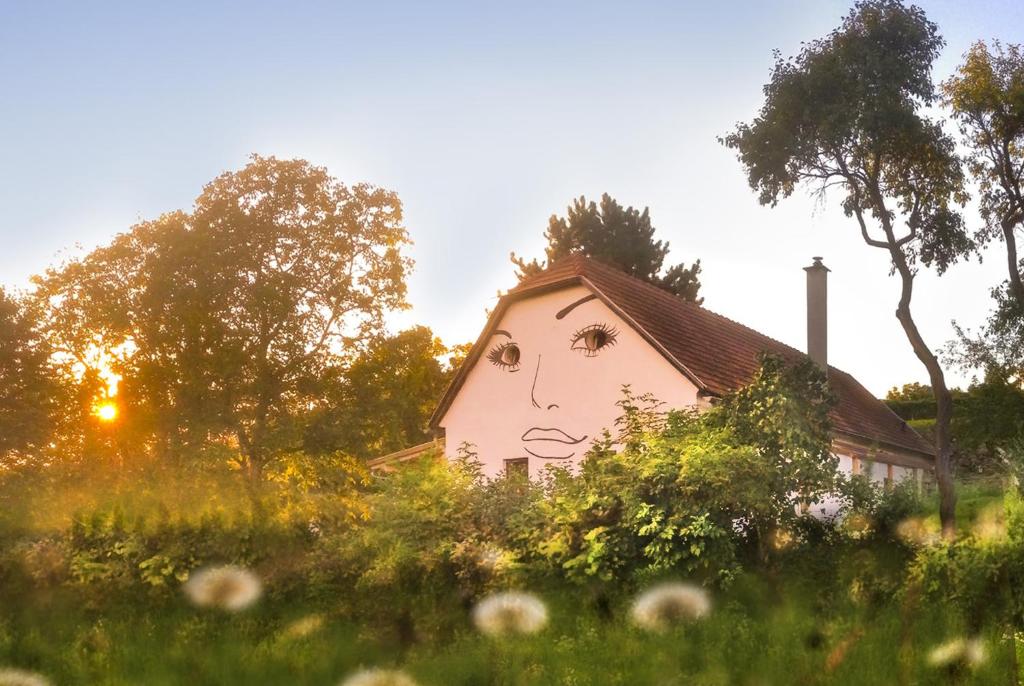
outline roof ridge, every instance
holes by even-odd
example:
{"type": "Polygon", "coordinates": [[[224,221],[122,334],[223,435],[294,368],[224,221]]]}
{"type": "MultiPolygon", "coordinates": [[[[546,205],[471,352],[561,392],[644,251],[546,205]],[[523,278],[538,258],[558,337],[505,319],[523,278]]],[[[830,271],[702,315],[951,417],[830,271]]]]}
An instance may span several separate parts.
{"type": "MultiPolygon", "coordinates": [[[[808,357],[808,353],[777,339],[719,312],[693,302],[681,298],[649,282],[629,274],[589,256],[581,255],[571,255],[589,262],[607,270],[616,277],[629,279],[635,282],[641,287],[675,305],[688,307],[725,321],[735,326],[740,327],[760,337],[801,356],[808,357]]],[[[852,374],[829,363],[829,369],[837,371],[853,378],[852,374]]],[[[564,260],[568,258],[560,258],[564,260]]]]}
{"type": "MultiPolygon", "coordinates": [[[[764,351],[781,355],[788,360],[806,359],[807,353],[718,312],[685,300],[658,286],[590,256],[574,253],[553,261],[542,270],[523,279],[501,297],[484,330],[448,388],[431,420],[435,426],[439,423],[469,370],[481,355],[483,338],[513,301],[579,282],[585,283],[622,315],[686,375],[713,395],[725,394],[745,383],[756,370],[756,354],[764,351]]],[[[831,414],[836,432],[864,436],[917,454],[934,455],[934,447],[846,371],[829,364],[828,370],[839,400],[831,414]]]]}
{"type": "Polygon", "coordinates": [[[649,282],[621,271],[616,270],[612,267],[603,263],[595,261],[601,267],[614,271],[616,276],[630,279],[636,282],[639,286],[663,299],[667,302],[671,302],[676,306],[684,306],[713,316],[745,329],[792,351],[803,355],[807,354],[798,349],[721,313],[706,307],[679,297],[649,282]]]}

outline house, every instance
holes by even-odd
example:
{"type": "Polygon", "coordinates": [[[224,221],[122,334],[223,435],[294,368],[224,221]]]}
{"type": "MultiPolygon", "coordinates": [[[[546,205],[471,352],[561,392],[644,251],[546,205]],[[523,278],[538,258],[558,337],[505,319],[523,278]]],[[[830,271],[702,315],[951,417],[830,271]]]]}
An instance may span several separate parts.
{"type": "MultiPolygon", "coordinates": [[[[463,444],[472,444],[488,476],[519,469],[535,477],[548,465],[575,466],[605,428],[613,430],[624,383],[636,394],[650,393],[669,408],[702,407],[749,382],[759,367],[759,353],[770,352],[795,361],[805,354],[701,306],[695,305],[589,257],[571,256],[526,279],[502,297],[434,413],[431,421],[446,455],[452,458],[463,444]]],[[[809,356],[824,368],[839,400],[832,412],[834,453],[839,456],[841,470],[852,473],[867,473],[875,480],[918,479],[933,466],[934,448],[848,373],[827,365],[827,269],[817,257],[807,269],[809,356]]],[[[374,460],[375,465],[417,457],[429,444],[374,460]]]]}

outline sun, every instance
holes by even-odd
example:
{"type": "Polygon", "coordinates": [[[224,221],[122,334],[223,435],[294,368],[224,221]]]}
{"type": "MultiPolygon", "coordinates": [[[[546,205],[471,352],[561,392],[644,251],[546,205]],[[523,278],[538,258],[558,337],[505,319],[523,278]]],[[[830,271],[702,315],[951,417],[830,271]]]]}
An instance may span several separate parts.
{"type": "Polygon", "coordinates": [[[101,421],[108,422],[112,421],[118,417],[118,408],[116,404],[110,401],[105,401],[96,406],[94,412],[101,421]]]}

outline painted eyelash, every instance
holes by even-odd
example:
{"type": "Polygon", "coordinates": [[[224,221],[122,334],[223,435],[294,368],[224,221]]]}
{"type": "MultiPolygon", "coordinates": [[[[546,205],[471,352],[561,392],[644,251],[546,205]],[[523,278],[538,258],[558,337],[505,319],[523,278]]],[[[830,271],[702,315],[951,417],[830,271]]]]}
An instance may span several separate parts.
{"type": "Polygon", "coordinates": [[[502,356],[505,350],[511,347],[519,347],[513,342],[505,342],[487,352],[487,359],[494,364],[502,368],[516,369],[520,366],[518,361],[514,364],[510,364],[503,361],[502,356]]]}
{"type": "Polygon", "coordinates": [[[597,350],[591,351],[575,347],[576,343],[587,334],[596,331],[603,333],[606,339],[605,343],[603,347],[610,347],[616,344],[618,332],[615,327],[604,323],[598,323],[582,328],[572,335],[570,342],[572,349],[580,350],[588,356],[593,356],[597,354],[597,350]]]}
{"type": "Polygon", "coordinates": [[[572,335],[571,340],[574,342],[583,336],[593,331],[600,331],[606,335],[609,339],[609,342],[617,337],[618,333],[617,328],[604,323],[596,323],[583,328],[579,330],[572,335]]]}

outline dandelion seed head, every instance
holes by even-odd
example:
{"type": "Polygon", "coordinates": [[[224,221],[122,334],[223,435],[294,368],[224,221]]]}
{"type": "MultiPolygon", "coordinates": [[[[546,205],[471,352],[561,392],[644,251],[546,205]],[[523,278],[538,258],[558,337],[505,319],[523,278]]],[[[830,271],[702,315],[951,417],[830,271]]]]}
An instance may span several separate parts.
{"type": "Polygon", "coordinates": [[[656,585],[638,596],[632,605],[631,616],[634,622],[642,628],[652,631],[663,631],[674,625],[684,622],[698,620],[708,615],[711,610],[711,601],[707,591],[691,584],[674,582],[656,585]]]}
{"type": "Polygon", "coordinates": [[[51,682],[40,674],[19,669],[11,668],[0,668],[0,686],[51,686],[51,682]]]}
{"type": "Polygon", "coordinates": [[[416,682],[409,676],[403,672],[395,670],[375,669],[369,669],[360,671],[350,676],[341,683],[340,686],[417,686],[416,682]]]}
{"type": "Polygon", "coordinates": [[[543,628],[547,622],[547,610],[543,602],[532,594],[521,592],[503,592],[486,597],[473,609],[473,622],[477,629],[486,635],[497,636],[508,634],[532,634],[543,628]]]}
{"type": "Polygon", "coordinates": [[[984,642],[980,639],[972,639],[967,642],[965,653],[965,658],[967,663],[972,666],[978,666],[984,663],[987,658],[987,650],[984,642]]]}
{"type": "Polygon", "coordinates": [[[949,668],[959,666],[976,667],[984,663],[987,657],[987,652],[984,642],[977,638],[972,639],[956,638],[934,648],[929,652],[927,661],[930,666],[938,668],[949,668]]]}
{"type": "Polygon", "coordinates": [[[313,614],[296,620],[292,622],[284,628],[283,635],[287,638],[303,638],[311,635],[322,628],[325,622],[323,615],[313,614]]]}
{"type": "Polygon", "coordinates": [[[234,612],[247,608],[257,601],[262,593],[262,585],[258,577],[251,571],[241,567],[229,566],[210,567],[191,574],[189,579],[184,586],[184,591],[192,603],[200,607],[212,607],[234,612]]]}

